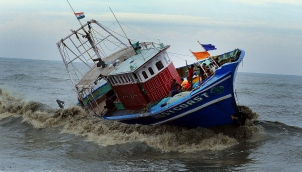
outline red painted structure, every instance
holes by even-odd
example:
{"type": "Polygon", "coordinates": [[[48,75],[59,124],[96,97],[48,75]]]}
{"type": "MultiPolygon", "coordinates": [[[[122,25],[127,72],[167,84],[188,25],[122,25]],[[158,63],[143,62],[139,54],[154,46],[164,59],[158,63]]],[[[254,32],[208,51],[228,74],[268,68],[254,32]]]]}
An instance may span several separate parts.
{"type": "Polygon", "coordinates": [[[154,77],[148,80],[147,82],[143,83],[142,84],[145,89],[149,99],[150,99],[150,102],[155,102],[159,100],[168,96],[171,90],[171,85],[172,79],[176,79],[177,82],[180,83],[180,78],[173,64],[174,63],[170,63],[168,67],[167,67],[159,73],[154,77]]]}
{"type": "Polygon", "coordinates": [[[180,83],[180,78],[172,62],[168,66],[156,75],[150,79],[143,83],[130,84],[124,85],[117,85],[112,87],[115,91],[119,99],[122,103],[125,108],[128,109],[138,109],[146,107],[148,103],[157,101],[168,96],[171,90],[170,90],[172,79],[176,79],[177,82],[180,83]]]}
{"type": "Polygon", "coordinates": [[[139,86],[139,84],[128,84],[126,85],[118,85],[113,87],[114,90],[119,99],[123,105],[126,109],[138,109],[146,107],[149,102],[150,102],[147,97],[147,96],[143,94],[143,92],[139,86]]]}

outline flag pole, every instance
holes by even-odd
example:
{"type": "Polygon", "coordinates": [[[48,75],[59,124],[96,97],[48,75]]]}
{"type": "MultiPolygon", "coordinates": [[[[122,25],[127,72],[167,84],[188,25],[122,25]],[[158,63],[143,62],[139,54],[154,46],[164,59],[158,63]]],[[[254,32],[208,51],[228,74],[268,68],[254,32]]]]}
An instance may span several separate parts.
{"type": "Polygon", "coordinates": [[[197,58],[191,50],[192,49],[189,49],[192,54],[195,58],[198,64],[198,59],[197,58]]]}
{"type": "MultiPolygon", "coordinates": [[[[217,67],[219,67],[219,66],[215,61],[213,57],[214,56],[210,56],[210,57],[217,67]]],[[[199,41],[198,42],[202,48],[206,51],[206,49],[201,45],[199,41]]]]}
{"type": "MultiPolygon", "coordinates": [[[[92,48],[98,58],[96,59],[92,59],[91,55],[90,57],[94,62],[94,60],[98,60],[99,62],[102,66],[102,67],[106,67],[105,66],[104,60],[103,62],[101,56],[99,53],[99,51],[97,47],[94,42],[94,41],[91,37],[89,32],[86,31],[84,27],[80,21],[80,19],[76,17],[75,12],[68,0],[67,1],[70,7],[74,13],[74,14],[78,21],[81,26],[81,29],[85,32],[86,36],[86,37],[92,48]]],[[[73,30],[74,34],[78,34],[74,31],[73,30]]],[[[81,42],[81,44],[85,49],[84,44],[83,46],[81,42]]],[[[89,50],[84,49],[87,51],[89,50]]],[[[90,27],[89,24],[88,26],[90,27]]]]}
{"type": "Polygon", "coordinates": [[[206,50],[201,44],[199,41],[197,41],[204,50],[205,52],[206,50]]]}
{"type": "MultiPolygon", "coordinates": [[[[75,15],[75,12],[68,0],[67,1],[74,14],[75,15]]],[[[79,19],[75,16],[75,17],[76,17],[80,25],[83,27],[83,26],[79,19]]]]}

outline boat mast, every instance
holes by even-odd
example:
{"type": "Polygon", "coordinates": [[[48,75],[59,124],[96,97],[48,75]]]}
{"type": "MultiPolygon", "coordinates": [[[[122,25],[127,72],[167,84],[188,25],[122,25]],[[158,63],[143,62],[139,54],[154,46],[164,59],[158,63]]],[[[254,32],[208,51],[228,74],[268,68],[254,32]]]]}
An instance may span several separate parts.
{"type": "MultiPolygon", "coordinates": [[[[65,67],[74,87],[74,89],[78,97],[78,99],[81,103],[83,100],[83,98],[78,88],[75,83],[71,74],[69,70],[69,64],[76,59],[81,56],[83,56],[83,53],[88,52],[88,51],[81,42],[78,36],[80,30],[82,30],[85,34],[81,34],[84,39],[85,37],[91,46],[91,48],[94,52],[97,59],[103,68],[106,67],[105,63],[102,59],[99,50],[97,46],[98,42],[94,40],[91,30],[91,24],[94,23],[98,25],[100,27],[111,36],[118,40],[121,44],[127,48],[127,45],[119,39],[107,29],[102,25],[95,20],[88,21],[87,23],[83,24],[81,23],[80,19],[76,17],[75,12],[68,0],[67,1],[68,3],[75,16],[77,19],[81,27],[80,28],[76,30],[72,30],[72,33],[68,36],[57,43],[57,46],[59,50],[61,56],[65,65],[65,67]],[[67,61],[67,60],[64,53],[61,49],[61,45],[68,48],[76,57],[72,60],[67,61]],[[70,37],[73,35],[75,35],[80,42],[83,47],[84,47],[85,51],[86,52],[81,52],[75,44],[70,37]],[[79,52],[79,55],[77,55],[63,42],[68,39],[70,39],[70,40],[79,52]],[[85,27],[89,27],[87,28],[85,30],[85,27]]],[[[87,54],[89,55],[91,60],[93,60],[89,53],[87,54]]],[[[110,36],[107,36],[105,39],[110,36]]]]}
{"type": "MultiPolygon", "coordinates": [[[[86,36],[86,37],[92,48],[96,54],[98,60],[102,65],[102,67],[105,67],[105,63],[102,59],[100,54],[99,53],[98,49],[95,45],[95,44],[90,35],[85,29],[80,20],[81,19],[79,19],[75,16],[76,17],[78,21],[81,26],[81,29],[85,32],[86,36]]],[[[68,3],[74,14],[75,14],[75,12],[68,0],[67,1],[68,3]]],[[[90,25],[87,26],[90,28],[90,25]]]]}

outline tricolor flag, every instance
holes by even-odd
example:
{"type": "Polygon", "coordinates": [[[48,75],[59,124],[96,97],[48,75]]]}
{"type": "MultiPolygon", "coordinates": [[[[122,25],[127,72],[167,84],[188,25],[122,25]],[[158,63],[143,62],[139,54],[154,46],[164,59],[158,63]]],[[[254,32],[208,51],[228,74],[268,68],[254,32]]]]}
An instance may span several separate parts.
{"type": "Polygon", "coordinates": [[[206,50],[204,51],[215,50],[217,49],[214,45],[210,44],[202,44],[198,43],[206,50]]]}
{"type": "Polygon", "coordinates": [[[83,12],[78,12],[80,13],[74,13],[78,20],[83,19],[85,16],[83,12]]]}

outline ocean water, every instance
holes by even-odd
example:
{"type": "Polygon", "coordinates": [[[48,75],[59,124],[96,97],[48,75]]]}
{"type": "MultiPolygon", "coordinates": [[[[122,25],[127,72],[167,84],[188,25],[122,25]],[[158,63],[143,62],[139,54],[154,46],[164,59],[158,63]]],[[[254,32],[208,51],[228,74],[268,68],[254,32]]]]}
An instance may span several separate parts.
{"type": "Polygon", "coordinates": [[[76,99],[73,88],[66,73],[65,67],[61,61],[50,61],[6,58],[0,58],[0,171],[7,172],[32,171],[52,171],[56,172],[75,171],[301,171],[302,159],[302,121],[302,108],[301,104],[302,94],[302,76],[293,76],[247,73],[238,73],[236,83],[236,93],[239,105],[244,107],[254,119],[248,121],[246,125],[238,127],[230,126],[219,127],[212,129],[199,128],[195,129],[188,129],[163,125],[157,126],[126,125],[121,123],[104,121],[89,114],[78,107],[74,106],[76,99]],[[65,109],[59,109],[55,99],[65,100],[65,109]]]}

